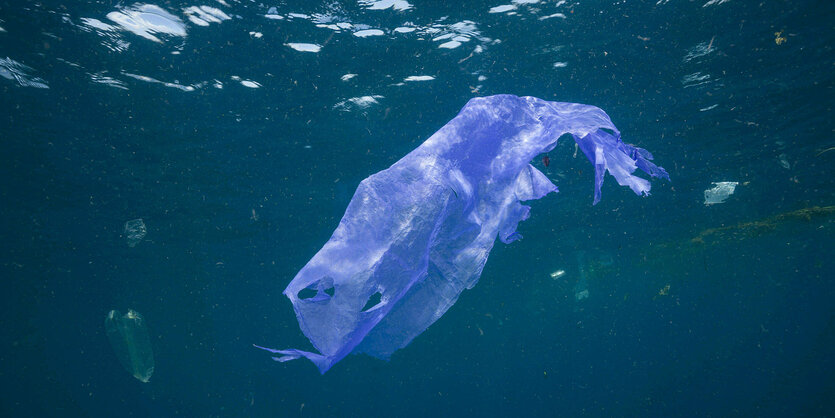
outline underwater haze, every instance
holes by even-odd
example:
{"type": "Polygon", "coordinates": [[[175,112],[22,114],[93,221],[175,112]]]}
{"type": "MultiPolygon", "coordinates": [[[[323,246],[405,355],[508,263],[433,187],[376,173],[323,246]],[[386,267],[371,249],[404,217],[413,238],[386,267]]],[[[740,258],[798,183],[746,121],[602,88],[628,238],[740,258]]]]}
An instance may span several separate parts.
{"type": "Polygon", "coordinates": [[[0,301],[0,416],[397,416],[832,416],[835,400],[835,121],[835,3],[828,1],[660,0],[638,1],[505,0],[444,2],[411,0],[72,2],[0,1],[0,277],[5,286],[0,301]],[[672,182],[652,180],[652,196],[639,197],[607,174],[602,200],[593,206],[595,170],[569,139],[531,161],[560,191],[529,203],[532,216],[517,227],[524,239],[506,245],[497,240],[478,280],[444,315],[388,360],[349,354],[323,376],[309,361],[278,362],[253,345],[313,351],[283,290],[332,235],[361,180],[391,166],[452,120],[471,98],[505,94],[592,105],[606,111],[626,143],[651,151],[672,182]]]}

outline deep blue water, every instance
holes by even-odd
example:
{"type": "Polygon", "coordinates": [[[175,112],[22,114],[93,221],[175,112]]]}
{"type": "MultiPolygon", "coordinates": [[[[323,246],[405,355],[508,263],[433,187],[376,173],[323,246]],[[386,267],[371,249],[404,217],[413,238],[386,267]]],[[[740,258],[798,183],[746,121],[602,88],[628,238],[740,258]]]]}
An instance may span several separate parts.
{"type": "Polygon", "coordinates": [[[442,2],[211,1],[204,3],[0,2],[0,276],[5,287],[0,305],[0,415],[11,416],[825,416],[835,415],[835,303],[833,140],[835,3],[824,1],[768,1],[758,4],[737,0],[442,2]],[[600,204],[592,206],[593,170],[566,142],[550,153],[551,165],[535,164],[559,185],[560,193],[532,203],[532,217],[520,225],[523,241],[496,245],[479,281],[437,322],[389,361],[350,355],[322,377],[308,361],[277,363],[251,345],[310,348],[282,291],[295,274],[330,237],[359,181],[402,158],[455,115],[470,98],[499,92],[595,105],[607,111],[627,141],[652,151],[673,182],[653,181],[653,196],[640,199],[608,177],[600,204]],[[149,383],[140,383],[122,368],[105,334],[104,317],[110,309],[139,311],[147,322],[157,366],[149,383]],[[706,206],[704,192],[720,181],[739,183],[724,203],[706,206]],[[134,247],[127,246],[124,223],[139,217],[147,224],[147,235],[134,247]],[[587,277],[588,298],[575,298],[582,273],[587,277]]]}

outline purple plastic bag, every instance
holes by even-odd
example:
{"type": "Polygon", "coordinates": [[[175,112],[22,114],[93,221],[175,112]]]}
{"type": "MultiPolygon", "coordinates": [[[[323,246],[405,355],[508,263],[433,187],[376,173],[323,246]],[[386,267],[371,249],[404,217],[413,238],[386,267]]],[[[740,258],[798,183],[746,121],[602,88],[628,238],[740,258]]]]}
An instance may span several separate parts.
{"type": "Polygon", "coordinates": [[[497,236],[506,244],[522,237],[516,232],[518,222],[528,219],[530,208],[519,201],[538,199],[558,188],[529,162],[539,154],[553,150],[559,137],[569,132],[595,168],[594,204],[599,202],[604,174],[608,169],[620,185],[628,186],[638,195],[649,195],[650,181],[631,175],[638,168],[654,177],[670,178],[664,169],[651,163],[652,157],[646,150],[622,143],[619,132],[604,111],[593,106],[545,101],[537,98],[500,95],[471,99],[458,115],[421,145],[387,169],[362,180],[333,236],[294,278],[283,293],[292,301],[300,327],[319,353],[295,349],[279,350],[255,346],[283,356],[272,358],[281,362],[306,357],[324,373],[349,353],[363,353],[387,360],[393,352],[405,346],[453,306],[461,292],[476,285],[497,236]]]}

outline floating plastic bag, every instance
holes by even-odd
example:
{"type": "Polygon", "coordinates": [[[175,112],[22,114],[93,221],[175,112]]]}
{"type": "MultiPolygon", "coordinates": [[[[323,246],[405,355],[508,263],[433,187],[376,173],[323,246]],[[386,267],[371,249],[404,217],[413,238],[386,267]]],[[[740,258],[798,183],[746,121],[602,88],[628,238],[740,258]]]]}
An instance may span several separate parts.
{"type": "Polygon", "coordinates": [[[638,168],[654,177],[669,179],[667,172],[653,164],[650,152],[621,142],[618,130],[600,108],[581,104],[550,102],[531,97],[502,95],[471,99],[458,115],[417,148],[387,169],[362,180],[333,236],[294,278],[284,292],[293,305],[300,327],[319,353],[294,349],[280,350],[258,347],[283,356],[272,357],[278,362],[307,357],[324,373],[349,353],[364,353],[386,360],[444,314],[456,301],[461,292],[476,285],[497,236],[505,244],[521,238],[516,225],[528,217],[530,208],[519,202],[540,198],[558,189],[545,175],[529,164],[537,155],[553,150],[559,137],[568,132],[595,167],[594,204],[599,201],[605,171],[609,171],[619,184],[630,187],[637,195],[649,195],[650,181],[631,175],[638,168]]]}
{"type": "Polygon", "coordinates": [[[105,321],[105,326],[108,338],[120,362],[127,371],[137,379],[147,383],[150,379],[154,370],[154,358],[147,329],[143,318],[137,311],[129,310],[124,316],[114,309],[107,314],[105,321]]]}

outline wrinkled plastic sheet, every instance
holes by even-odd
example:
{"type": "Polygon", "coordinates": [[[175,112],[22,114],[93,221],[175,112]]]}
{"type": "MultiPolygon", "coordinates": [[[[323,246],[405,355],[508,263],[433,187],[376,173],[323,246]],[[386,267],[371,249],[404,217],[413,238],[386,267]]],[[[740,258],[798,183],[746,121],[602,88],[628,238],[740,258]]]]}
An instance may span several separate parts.
{"type": "Polygon", "coordinates": [[[146,236],[147,232],[147,228],[142,218],[138,219],[130,220],[125,223],[124,232],[126,239],[126,241],[129,247],[135,247],[146,236]]]}
{"type": "Polygon", "coordinates": [[[256,346],[277,354],[273,359],[280,362],[306,357],[324,373],[349,353],[363,353],[386,360],[446,313],[463,291],[476,285],[496,238],[507,244],[521,238],[516,224],[528,218],[530,208],[520,202],[541,198],[558,188],[530,163],[537,155],[553,150],[559,137],[569,132],[595,168],[594,204],[600,200],[604,175],[607,170],[618,183],[641,195],[649,195],[650,181],[631,175],[637,168],[653,177],[670,178],[664,169],[653,164],[649,151],[621,142],[620,133],[603,110],[589,105],[545,101],[537,98],[501,95],[471,99],[458,115],[417,148],[387,169],[362,180],[332,237],[299,272],[283,292],[292,303],[301,329],[319,353],[294,349],[280,350],[256,346]]]}
{"type": "Polygon", "coordinates": [[[740,183],[734,182],[722,181],[724,182],[712,182],[713,187],[704,191],[704,204],[707,205],[719,204],[724,202],[735,192],[736,186],[740,183]]]}

